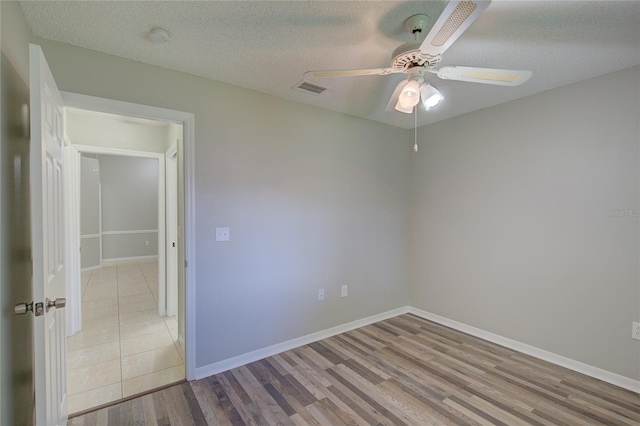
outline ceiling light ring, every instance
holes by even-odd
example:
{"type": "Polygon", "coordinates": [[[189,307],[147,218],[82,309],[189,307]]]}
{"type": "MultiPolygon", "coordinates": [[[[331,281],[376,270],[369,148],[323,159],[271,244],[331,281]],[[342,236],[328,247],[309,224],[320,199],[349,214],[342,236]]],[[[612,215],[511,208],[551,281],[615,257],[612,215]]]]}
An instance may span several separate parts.
{"type": "Polygon", "coordinates": [[[169,32],[163,28],[159,27],[152,27],[145,35],[145,39],[153,44],[159,44],[166,43],[171,39],[169,32]]]}

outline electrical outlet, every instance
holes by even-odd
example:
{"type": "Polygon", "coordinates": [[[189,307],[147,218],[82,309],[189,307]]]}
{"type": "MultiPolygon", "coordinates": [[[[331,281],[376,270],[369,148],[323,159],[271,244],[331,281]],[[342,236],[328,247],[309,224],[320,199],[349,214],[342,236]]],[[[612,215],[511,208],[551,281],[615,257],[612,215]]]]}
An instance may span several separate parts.
{"type": "Polygon", "coordinates": [[[347,285],[343,285],[341,288],[341,297],[347,297],[348,295],[348,287],[347,285]]]}
{"type": "Polygon", "coordinates": [[[324,301],[324,289],[319,289],[318,292],[318,301],[324,301]]]}
{"type": "Polygon", "coordinates": [[[636,322],[633,322],[632,325],[632,338],[639,340],[640,340],[640,323],[636,322]]]}
{"type": "Polygon", "coordinates": [[[145,245],[148,246],[149,246],[149,241],[145,241],[145,245]]]}
{"type": "Polygon", "coordinates": [[[226,227],[222,228],[216,228],[216,241],[220,242],[221,241],[229,241],[230,239],[230,228],[226,227]]]}

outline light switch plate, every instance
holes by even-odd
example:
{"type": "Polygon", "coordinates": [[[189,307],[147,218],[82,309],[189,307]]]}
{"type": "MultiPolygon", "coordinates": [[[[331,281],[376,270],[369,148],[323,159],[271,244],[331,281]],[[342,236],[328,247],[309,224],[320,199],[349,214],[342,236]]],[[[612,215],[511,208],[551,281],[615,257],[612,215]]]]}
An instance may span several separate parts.
{"type": "Polygon", "coordinates": [[[230,228],[226,227],[222,227],[224,228],[216,228],[216,241],[229,241],[230,239],[230,228]]]}

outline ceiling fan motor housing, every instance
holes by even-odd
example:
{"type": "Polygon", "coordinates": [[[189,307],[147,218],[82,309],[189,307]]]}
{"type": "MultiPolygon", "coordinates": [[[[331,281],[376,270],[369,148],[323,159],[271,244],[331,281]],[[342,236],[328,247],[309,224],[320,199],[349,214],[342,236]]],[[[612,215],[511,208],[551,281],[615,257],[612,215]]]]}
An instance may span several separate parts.
{"type": "Polygon", "coordinates": [[[418,50],[421,44],[421,41],[417,41],[409,42],[402,45],[395,49],[392,55],[391,67],[397,71],[404,72],[412,67],[421,66],[433,67],[440,62],[441,56],[439,55],[431,57],[431,56],[424,57],[418,55],[418,50]]]}
{"type": "Polygon", "coordinates": [[[424,33],[426,29],[430,19],[428,15],[424,14],[416,14],[406,19],[404,23],[404,27],[406,31],[413,33],[420,32],[424,33]]]}
{"type": "Polygon", "coordinates": [[[423,54],[418,56],[418,51],[422,43],[420,39],[424,40],[424,36],[419,38],[419,34],[426,34],[426,30],[430,20],[429,16],[424,14],[418,14],[412,16],[405,20],[404,25],[405,30],[414,34],[415,38],[413,42],[406,43],[395,49],[392,55],[392,68],[397,71],[405,71],[412,67],[421,66],[433,67],[440,62],[440,55],[433,56],[423,54]]]}

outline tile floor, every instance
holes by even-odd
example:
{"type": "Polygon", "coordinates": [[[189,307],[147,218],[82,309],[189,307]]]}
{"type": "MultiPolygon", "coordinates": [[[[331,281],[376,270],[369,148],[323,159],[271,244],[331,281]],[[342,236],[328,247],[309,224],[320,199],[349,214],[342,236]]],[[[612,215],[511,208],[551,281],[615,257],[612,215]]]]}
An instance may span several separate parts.
{"type": "Polygon", "coordinates": [[[69,413],[74,413],[184,379],[184,362],[177,343],[178,335],[177,321],[175,317],[159,317],[157,313],[157,260],[116,262],[82,273],[82,330],[67,340],[69,413]]]}

